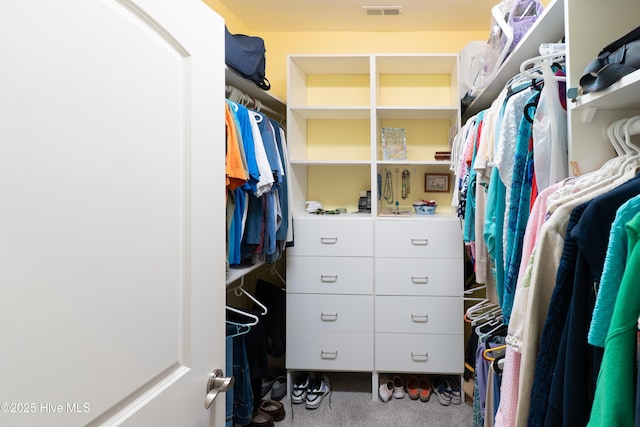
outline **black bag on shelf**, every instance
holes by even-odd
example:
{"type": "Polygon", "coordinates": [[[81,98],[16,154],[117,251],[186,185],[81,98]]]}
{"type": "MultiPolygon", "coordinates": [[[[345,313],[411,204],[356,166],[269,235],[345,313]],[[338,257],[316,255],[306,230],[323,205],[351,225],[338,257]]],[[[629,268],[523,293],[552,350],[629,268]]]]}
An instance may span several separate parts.
{"type": "Polygon", "coordinates": [[[259,87],[264,90],[269,90],[271,86],[265,75],[266,70],[265,47],[264,40],[259,37],[243,35],[244,34],[231,34],[225,26],[225,61],[228,66],[244,77],[252,81],[259,87]]]}
{"type": "Polygon", "coordinates": [[[595,92],[603,90],[610,86],[624,76],[640,69],[640,27],[638,27],[605,47],[599,53],[597,58],[586,67],[580,80],[580,85],[585,93],[590,92],[595,92]]]}

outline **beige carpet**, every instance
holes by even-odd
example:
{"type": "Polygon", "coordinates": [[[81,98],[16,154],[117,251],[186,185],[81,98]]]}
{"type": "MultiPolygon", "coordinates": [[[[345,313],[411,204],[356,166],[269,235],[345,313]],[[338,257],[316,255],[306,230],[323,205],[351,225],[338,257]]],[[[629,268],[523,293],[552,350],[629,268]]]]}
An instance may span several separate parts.
{"type": "Polygon", "coordinates": [[[288,398],[282,399],[286,412],[286,418],[274,425],[280,427],[407,427],[460,427],[473,425],[473,413],[472,406],[464,401],[458,405],[442,406],[434,394],[428,402],[413,401],[406,396],[402,399],[394,399],[386,403],[371,398],[371,375],[367,373],[326,373],[331,383],[332,389],[331,395],[324,398],[319,409],[306,409],[303,404],[293,406],[288,398]]]}

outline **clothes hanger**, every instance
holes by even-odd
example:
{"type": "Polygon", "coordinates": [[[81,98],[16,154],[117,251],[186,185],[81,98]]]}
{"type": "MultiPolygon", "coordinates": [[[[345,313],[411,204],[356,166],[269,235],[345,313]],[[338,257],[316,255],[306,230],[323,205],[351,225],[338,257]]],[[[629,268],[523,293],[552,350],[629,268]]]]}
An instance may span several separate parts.
{"type": "Polygon", "coordinates": [[[640,116],[634,116],[629,118],[628,118],[623,127],[624,133],[624,146],[628,148],[628,152],[632,155],[624,161],[620,168],[620,174],[624,174],[628,166],[636,164],[640,161],[640,147],[639,147],[631,142],[631,135],[640,134],[640,116]]]}
{"type": "MultiPolygon", "coordinates": [[[[523,61],[520,66],[520,74],[530,79],[538,79],[542,77],[540,73],[533,73],[537,70],[540,71],[544,67],[551,67],[553,63],[564,62],[566,51],[555,52],[550,54],[537,56],[523,61]]],[[[554,76],[554,80],[561,81],[566,81],[566,76],[554,76]]]]}
{"type": "Polygon", "coordinates": [[[286,286],[286,282],[285,280],[280,274],[275,267],[275,265],[272,265],[270,269],[266,269],[257,274],[260,276],[265,273],[269,271],[270,275],[275,276],[279,279],[281,283],[285,288],[282,289],[285,290],[286,286]]]}
{"type": "Polygon", "coordinates": [[[500,307],[496,304],[492,302],[488,299],[484,298],[482,301],[468,308],[465,313],[465,317],[471,321],[473,321],[479,318],[485,314],[490,312],[500,307]]]}
{"type": "Polygon", "coordinates": [[[626,118],[621,120],[618,120],[614,122],[607,127],[607,135],[611,144],[612,144],[616,153],[619,157],[627,154],[627,147],[624,146],[622,142],[618,137],[618,128],[620,124],[626,122],[626,118]]]}
{"type": "MultiPolygon", "coordinates": [[[[484,301],[487,299],[484,297],[468,297],[465,295],[470,295],[474,293],[479,290],[486,289],[486,285],[482,285],[474,287],[473,287],[463,291],[463,300],[468,301],[484,301]]],[[[466,312],[465,314],[465,319],[466,317],[466,312]]]]}
{"type": "Polygon", "coordinates": [[[262,315],[266,315],[268,311],[267,307],[247,291],[244,288],[242,283],[239,287],[235,288],[234,292],[236,296],[240,296],[243,294],[245,295],[257,305],[259,306],[262,311],[260,314],[262,315]]]}
{"type": "Polygon", "coordinates": [[[227,310],[248,318],[252,319],[253,321],[248,323],[242,324],[237,324],[244,326],[249,326],[248,327],[257,325],[259,322],[259,318],[256,316],[250,313],[235,308],[227,305],[225,306],[226,310],[227,310]]]}
{"type": "Polygon", "coordinates": [[[480,325],[480,326],[486,323],[486,322],[495,320],[497,318],[502,316],[502,312],[501,307],[497,306],[496,307],[488,311],[476,318],[472,320],[471,325],[474,327],[480,325]]]}
{"type": "Polygon", "coordinates": [[[504,354],[507,347],[506,343],[503,345],[498,346],[491,348],[489,348],[483,351],[482,358],[488,361],[492,361],[496,360],[499,356],[504,354]]]}
{"type": "Polygon", "coordinates": [[[481,301],[467,308],[465,312],[465,318],[467,318],[471,321],[483,313],[488,310],[496,307],[496,305],[487,298],[482,298],[481,301]]]}
{"type": "Polygon", "coordinates": [[[622,119],[613,123],[613,130],[614,136],[621,144],[622,149],[628,153],[623,156],[611,159],[604,164],[599,170],[603,170],[605,167],[609,168],[618,164],[617,171],[612,172],[612,175],[600,180],[595,183],[584,188],[574,193],[572,197],[576,199],[588,194],[593,191],[606,186],[614,182],[624,175],[629,166],[637,165],[640,160],[640,148],[630,142],[630,138],[631,134],[630,130],[634,123],[640,120],[640,116],[635,116],[626,119],[622,119]],[[620,136],[624,133],[624,137],[620,136]]]}
{"type": "Polygon", "coordinates": [[[482,332],[482,327],[487,326],[485,325],[476,328],[476,333],[480,342],[486,342],[493,338],[498,337],[505,337],[507,333],[508,327],[503,322],[502,316],[488,323],[488,324],[494,328],[486,332],[482,332]]]}
{"type": "Polygon", "coordinates": [[[227,325],[228,324],[236,327],[236,332],[237,333],[227,336],[233,338],[238,336],[243,335],[249,332],[251,328],[250,326],[246,324],[242,324],[226,320],[227,325]]]}

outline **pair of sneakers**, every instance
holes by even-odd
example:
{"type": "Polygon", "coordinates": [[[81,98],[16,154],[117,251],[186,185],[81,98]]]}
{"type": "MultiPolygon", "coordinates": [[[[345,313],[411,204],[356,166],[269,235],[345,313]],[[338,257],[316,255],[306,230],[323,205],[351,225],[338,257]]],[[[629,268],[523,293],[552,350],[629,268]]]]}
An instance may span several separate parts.
{"type": "Polygon", "coordinates": [[[385,403],[389,401],[392,397],[396,399],[402,399],[405,395],[405,391],[403,381],[400,376],[396,376],[390,377],[386,375],[382,375],[380,378],[379,393],[381,400],[385,403]]]}
{"type": "Polygon", "coordinates": [[[291,395],[291,402],[294,404],[305,404],[305,408],[310,409],[315,409],[319,407],[323,399],[331,393],[330,383],[328,377],[324,375],[317,377],[313,377],[305,372],[297,376],[293,385],[291,395]]]}
{"type": "Polygon", "coordinates": [[[461,388],[457,378],[453,377],[449,378],[438,378],[435,380],[433,390],[437,397],[440,404],[444,406],[448,406],[451,404],[460,404],[462,400],[461,397],[461,388]]]}

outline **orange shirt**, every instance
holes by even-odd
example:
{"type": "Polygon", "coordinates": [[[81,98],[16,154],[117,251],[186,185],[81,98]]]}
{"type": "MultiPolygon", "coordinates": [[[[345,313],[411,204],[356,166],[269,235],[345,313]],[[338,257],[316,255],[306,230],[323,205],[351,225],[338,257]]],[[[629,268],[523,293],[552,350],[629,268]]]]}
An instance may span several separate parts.
{"type": "Polygon", "coordinates": [[[244,168],[244,164],[241,152],[239,146],[238,132],[233,115],[228,104],[225,101],[226,146],[225,168],[226,176],[226,185],[229,190],[233,190],[243,185],[248,179],[244,168]]]}

